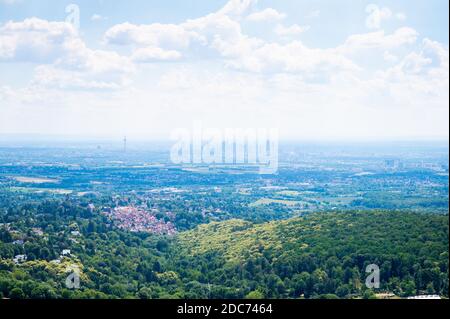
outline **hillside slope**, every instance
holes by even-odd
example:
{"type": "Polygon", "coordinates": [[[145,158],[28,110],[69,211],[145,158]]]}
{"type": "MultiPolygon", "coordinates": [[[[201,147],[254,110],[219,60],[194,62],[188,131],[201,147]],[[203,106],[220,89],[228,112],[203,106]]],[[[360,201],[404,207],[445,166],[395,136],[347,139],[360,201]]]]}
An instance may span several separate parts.
{"type": "MultiPolygon", "coordinates": [[[[186,278],[195,277],[200,281],[207,282],[221,288],[232,287],[232,295],[253,291],[253,295],[269,297],[298,297],[302,295],[310,297],[328,294],[335,294],[341,297],[352,295],[362,295],[365,291],[366,266],[370,264],[379,265],[381,274],[381,291],[392,291],[399,295],[405,296],[424,292],[448,295],[448,216],[423,214],[391,212],[355,212],[351,213],[327,213],[313,214],[306,217],[255,225],[241,220],[232,220],[225,222],[202,225],[191,231],[181,233],[177,240],[177,256],[191,256],[189,268],[180,276],[186,278]]],[[[180,262],[186,265],[186,260],[180,262]]]]}

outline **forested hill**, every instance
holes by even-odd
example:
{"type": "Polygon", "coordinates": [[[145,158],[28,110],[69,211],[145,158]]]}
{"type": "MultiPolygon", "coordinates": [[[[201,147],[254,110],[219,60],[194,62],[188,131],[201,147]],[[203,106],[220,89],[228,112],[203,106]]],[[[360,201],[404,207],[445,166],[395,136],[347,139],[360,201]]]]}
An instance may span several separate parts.
{"type": "Polygon", "coordinates": [[[448,253],[449,249],[448,232],[448,216],[392,212],[348,212],[346,213],[333,213],[313,214],[306,217],[255,225],[241,220],[231,220],[226,222],[201,225],[195,229],[179,235],[176,256],[180,256],[178,267],[182,277],[199,277],[203,282],[207,282],[217,290],[227,291],[233,295],[246,292],[249,296],[280,297],[335,297],[362,296],[373,297],[373,292],[365,291],[366,265],[375,264],[379,266],[381,275],[381,286],[378,292],[390,292],[402,297],[419,293],[431,293],[448,294],[448,253]],[[193,256],[188,263],[186,256],[193,256]]]}
{"type": "Polygon", "coordinates": [[[67,202],[62,207],[57,203],[36,209],[32,206],[18,211],[8,210],[3,219],[7,226],[0,229],[0,298],[263,298],[371,298],[387,292],[398,297],[404,297],[420,294],[437,294],[448,297],[448,255],[449,249],[448,232],[449,220],[447,215],[394,212],[373,212],[314,213],[300,218],[262,223],[254,223],[237,219],[200,225],[193,229],[170,236],[125,231],[113,226],[102,214],[96,214],[67,202]],[[377,290],[367,290],[365,286],[366,268],[369,264],[379,265],[381,275],[381,287],[377,290]],[[74,267],[79,271],[81,282],[79,289],[67,289],[65,282],[74,267]],[[27,260],[18,263],[12,259],[19,254],[26,254],[27,260]],[[70,249],[70,255],[58,256],[66,249],[70,249]]]}

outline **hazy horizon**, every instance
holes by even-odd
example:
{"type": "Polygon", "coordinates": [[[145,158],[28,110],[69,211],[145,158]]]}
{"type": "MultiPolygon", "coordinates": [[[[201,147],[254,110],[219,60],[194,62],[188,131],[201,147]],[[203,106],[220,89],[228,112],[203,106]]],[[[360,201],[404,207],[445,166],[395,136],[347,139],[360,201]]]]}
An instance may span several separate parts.
{"type": "MultiPolygon", "coordinates": [[[[8,143],[23,142],[27,143],[54,142],[62,143],[67,142],[79,142],[83,143],[98,142],[113,142],[122,144],[125,136],[128,142],[163,142],[172,143],[170,136],[153,136],[115,135],[102,136],[88,135],[50,135],[28,134],[0,134],[0,143],[8,143]]],[[[320,144],[325,143],[350,144],[367,143],[375,144],[392,143],[449,143],[449,136],[441,136],[431,137],[427,136],[421,137],[381,137],[383,138],[375,137],[349,138],[293,138],[281,136],[279,140],[282,143],[316,143],[320,144]]]]}

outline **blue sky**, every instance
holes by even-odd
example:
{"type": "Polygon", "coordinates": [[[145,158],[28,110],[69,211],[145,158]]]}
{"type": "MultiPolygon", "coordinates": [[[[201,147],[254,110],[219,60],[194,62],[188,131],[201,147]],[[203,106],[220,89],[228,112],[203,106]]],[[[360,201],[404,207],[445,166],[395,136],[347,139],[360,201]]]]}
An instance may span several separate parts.
{"type": "MultiPolygon", "coordinates": [[[[418,0],[373,1],[349,0],[334,1],[328,0],[259,0],[257,7],[264,8],[268,7],[275,8],[282,12],[290,12],[286,20],[292,23],[310,23],[315,29],[316,33],[305,34],[304,41],[312,45],[323,47],[337,44],[351,34],[364,31],[364,22],[366,18],[365,7],[369,4],[374,3],[391,8],[393,11],[404,12],[407,16],[408,25],[419,30],[422,36],[432,38],[440,42],[448,44],[449,1],[433,0],[428,1],[418,0]],[[307,16],[319,10],[320,19],[313,19],[307,16]]],[[[226,4],[227,0],[172,0],[168,1],[154,0],[86,0],[82,1],[48,0],[33,1],[27,0],[16,0],[14,4],[4,4],[9,1],[2,0],[0,4],[0,23],[12,20],[18,21],[33,16],[49,20],[65,20],[65,7],[72,3],[78,4],[81,11],[81,23],[87,38],[93,40],[101,38],[103,30],[109,26],[127,21],[139,24],[158,22],[165,23],[180,23],[187,19],[201,17],[222,7],[226,4]],[[90,21],[93,14],[99,14],[109,18],[101,23],[90,21]]],[[[400,24],[393,21],[387,21],[383,27],[387,30],[392,30],[400,24]]]]}
{"type": "Polygon", "coordinates": [[[172,0],[168,1],[108,0],[63,1],[49,0],[0,0],[0,134],[60,134],[98,136],[130,135],[160,138],[166,136],[176,127],[189,127],[198,120],[215,127],[280,127],[282,136],[301,139],[420,138],[448,138],[448,1],[407,1],[258,0],[172,0]],[[76,4],[79,10],[79,28],[69,19],[65,8],[70,4],[76,4]]]}

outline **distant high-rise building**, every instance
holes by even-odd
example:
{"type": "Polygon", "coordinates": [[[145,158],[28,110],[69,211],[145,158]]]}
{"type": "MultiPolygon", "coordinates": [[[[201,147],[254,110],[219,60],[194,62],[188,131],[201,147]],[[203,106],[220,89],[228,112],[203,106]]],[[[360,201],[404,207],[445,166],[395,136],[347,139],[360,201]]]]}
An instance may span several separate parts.
{"type": "Polygon", "coordinates": [[[127,137],[125,136],[123,140],[124,153],[125,151],[126,153],[127,147],[127,137]]]}
{"type": "Polygon", "coordinates": [[[402,169],[404,168],[404,164],[399,160],[395,159],[388,159],[386,160],[385,161],[385,168],[388,169],[402,169]]]}
{"type": "Polygon", "coordinates": [[[391,168],[389,169],[395,168],[396,161],[392,159],[389,159],[385,160],[385,168],[391,168]]]}

